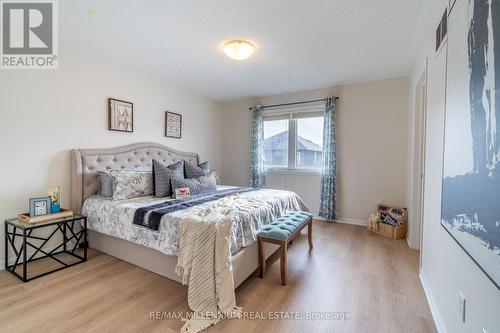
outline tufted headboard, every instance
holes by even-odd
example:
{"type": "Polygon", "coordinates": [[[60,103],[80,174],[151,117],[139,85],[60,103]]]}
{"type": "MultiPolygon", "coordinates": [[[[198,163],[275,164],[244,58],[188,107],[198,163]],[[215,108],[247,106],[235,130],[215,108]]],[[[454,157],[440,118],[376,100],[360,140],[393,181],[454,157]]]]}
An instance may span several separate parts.
{"type": "Polygon", "coordinates": [[[163,162],[169,164],[182,160],[187,160],[195,163],[199,163],[199,159],[198,154],[178,151],[157,143],[138,143],[120,147],[107,149],[76,149],[72,150],[71,161],[71,179],[70,184],[71,188],[70,205],[73,211],[79,213],[85,199],[98,193],[100,185],[97,175],[97,170],[134,168],[146,165],[151,165],[153,158],[163,162]]]}

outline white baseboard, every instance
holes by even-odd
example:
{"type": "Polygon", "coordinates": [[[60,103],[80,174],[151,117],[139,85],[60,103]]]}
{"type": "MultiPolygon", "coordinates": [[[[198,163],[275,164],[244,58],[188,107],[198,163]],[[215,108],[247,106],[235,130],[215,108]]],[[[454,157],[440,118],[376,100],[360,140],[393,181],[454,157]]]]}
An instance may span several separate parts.
{"type": "MultiPolygon", "coordinates": [[[[5,260],[3,259],[1,260],[0,261],[0,271],[3,270],[5,270],[5,260]]],[[[15,256],[11,256],[10,258],[9,256],[9,264],[11,265],[15,262],[16,258],[15,256]]],[[[22,263],[23,261],[22,256],[19,261],[19,263],[22,263]]]]}
{"type": "MultiPolygon", "coordinates": [[[[3,270],[5,270],[5,260],[1,259],[3,260],[0,260],[0,271],[3,270]]],[[[15,262],[16,258],[14,255],[9,257],[9,264],[11,265],[15,262]]],[[[30,252],[30,250],[27,251],[27,258],[29,258],[32,256],[35,251],[33,248],[30,252]]],[[[40,252],[39,251],[35,257],[35,259],[43,256],[44,254],[40,252]]],[[[22,255],[20,259],[19,258],[18,264],[22,264],[23,262],[23,260],[22,255]]]]}
{"type": "MultiPolygon", "coordinates": [[[[0,271],[5,270],[5,260],[0,260],[0,271]]],[[[11,265],[15,262],[16,258],[17,257],[13,256],[9,258],[9,264],[11,265]]],[[[23,262],[22,256],[18,262],[18,264],[22,264],[23,262]]],[[[27,255],[28,253],[28,257],[32,255],[34,251],[31,252],[31,254],[28,250],[27,255]]],[[[39,257],[39,255],[35,256],[38,257],[39,257]]]]}
{"type": "MultiPolygon", "coordinates": [[[[338,218],[334,220],[334,222],[346,224],[362,226],[366,226],[367,225],[367,221],[363,220],[347,218],[338,218]]],[[[318,216],[314,216],[314,219],[325,221],[327,220],[323,218],[318,216]]]]}
{"type": "MultiPolygon", "coordinates": [[[[412,245],[412,243],[409,237],[406,237],[406,240],[409,248],[412,249],[417,250],[419,249],[414,248],[412,245]]],[[[406,236],[408,236],[407,234],[406,236]]]]}
{"type": "Polygon", "coordinates": [[[335,221],[339,223],[355,225],[367,227],[367,221],[363,220],[347,218],[339,218],[335,220],[335,221]]]}
{"type": "Polygon", "coordinates": [[[423,271],[420,271],[419,276],[429,305],[434,322],[438,333],[447,333],[447,331],[441,316],[430,287],[428,283],[427,278],[423,271]]]}

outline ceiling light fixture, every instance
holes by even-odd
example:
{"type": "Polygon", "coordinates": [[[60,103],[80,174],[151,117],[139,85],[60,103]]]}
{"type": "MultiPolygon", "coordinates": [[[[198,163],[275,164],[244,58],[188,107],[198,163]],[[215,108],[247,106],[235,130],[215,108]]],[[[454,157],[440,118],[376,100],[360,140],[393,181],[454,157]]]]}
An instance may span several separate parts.
{"type": "Polygon", "coordinates": [[[239,40],[231,40],[225,43],[223,47],[223,52],[229,57],[236,60],[243,60],[247,59],[252,56],[255,52],[255,46],[251,43],[247,41],[237,39],[239,40]]]}

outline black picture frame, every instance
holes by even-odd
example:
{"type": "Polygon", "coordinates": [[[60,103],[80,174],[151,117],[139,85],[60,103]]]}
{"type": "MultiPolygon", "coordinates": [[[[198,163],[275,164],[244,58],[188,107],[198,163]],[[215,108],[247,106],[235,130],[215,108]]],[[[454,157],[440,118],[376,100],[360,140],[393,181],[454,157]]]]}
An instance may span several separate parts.
{"type": "Polygon", "coordinates": [[[164,133],[165,137],[174,138],[180,139],[182,136],[182,115],[174,112],[166,111],[165,114],[165,126],[164,133]]]}
{"type": "Polygon", "coordinates": [[[112,98],[108,98],[108,130],[113,131],[132,133],[133,131],[134,120],[133,111],[133,103],[131,102],[121,100],[112,98]],[[116,115],[113,113],[115,112],[114,107],[116,107],[116,103],[122,104],[126,105],[124,106],[130,108],[130,122],[128,126],[127,124],[127,128],[130,127],[129,129],[120,129],[118,125],[117,127],[115,120],[114,122],[113,119],[116,115]]]}

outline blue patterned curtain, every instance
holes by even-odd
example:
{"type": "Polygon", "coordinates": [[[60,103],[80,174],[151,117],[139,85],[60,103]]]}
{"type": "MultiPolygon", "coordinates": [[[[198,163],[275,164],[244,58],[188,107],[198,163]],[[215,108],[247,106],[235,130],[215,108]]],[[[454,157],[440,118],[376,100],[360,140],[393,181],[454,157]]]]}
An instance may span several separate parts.
{"type": "Polygon", "coordinates": [[[321,195],[319,216],[327,220],[334,220],[336,217],[336,154],[335,128],[335,97],[326,98],[324,116],[323,147],[323,151],[321,177],[321,195]]]}
{"type": "Polygon", "coordinates": [[[262,188],[265,184],[265,177],[264,154],[264,133],[263,114],[263,110],[261,106],[257,106],[252,109],[251,139],[250,162],[250,186],[257,188],[262,188]]]}

